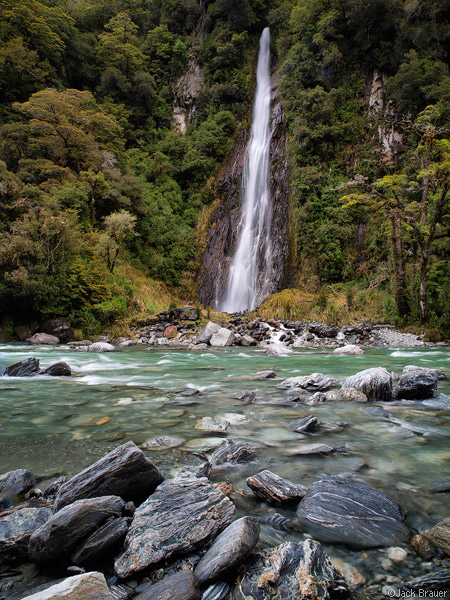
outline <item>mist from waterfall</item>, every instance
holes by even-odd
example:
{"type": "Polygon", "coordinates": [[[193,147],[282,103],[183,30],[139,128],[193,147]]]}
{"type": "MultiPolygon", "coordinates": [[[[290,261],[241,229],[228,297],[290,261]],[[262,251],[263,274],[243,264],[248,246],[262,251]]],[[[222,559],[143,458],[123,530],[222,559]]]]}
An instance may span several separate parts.
{"type": "Polygon", "coordinates": [[[241,195],[242,201],[242,214],[238,229],[237,248],[230,267],[227,287],[223,299],[218,308],[222,311],[230,313],[254,308],[268,295],[271,278],[271,260],[272,256],[271,243],[271,205],[269,176],[270,168],[270,112],[271,92],[270,69],[270,28],[265,28],[261,34],[257,68],[257,84],[254,102],[250,141],[243,171],[241,195]]]}

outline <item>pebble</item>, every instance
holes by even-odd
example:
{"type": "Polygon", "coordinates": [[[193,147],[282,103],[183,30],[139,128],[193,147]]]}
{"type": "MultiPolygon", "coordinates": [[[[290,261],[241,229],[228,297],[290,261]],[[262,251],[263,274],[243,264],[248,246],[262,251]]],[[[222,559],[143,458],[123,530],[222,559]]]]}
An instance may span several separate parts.
{"type": "Polygon", "coordinates": [[[404,549],[400,547],[392,547],[388,549],[387,554],[389,559],[395,563],[404,561],[407,557],[408,556],[408,552],[404,549]]]}

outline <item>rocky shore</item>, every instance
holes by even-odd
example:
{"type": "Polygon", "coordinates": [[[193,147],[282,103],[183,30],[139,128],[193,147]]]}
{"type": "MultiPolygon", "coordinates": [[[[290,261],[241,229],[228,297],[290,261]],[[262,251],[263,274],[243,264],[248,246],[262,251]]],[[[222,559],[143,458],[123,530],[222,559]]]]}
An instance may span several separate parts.
{"type": "MultiPolygon", "coordinates": [[[[430,571],[418,568],[408,581],[392,576],[381,592],[391,597],[405,597],[414,590],[421,591],[423,597],[445,597],[450,586],[450,544],[450,519],[445,519],[420,536],[407,526],[403,509],[384,493],[354,478],[330,477],[316,481],[308,488],[286,480],[266,470],[246,480],[255,498],[274,506],[297,505],[295,523],[274,514],[269,519],[271,527],[304,532],[302,541],[286,541],[271,547],[259,542],[264,519],[247,516],[237,518],[232,486],[212,483],[207,476],[213,465],[205,463],[201,469],[185,468],[169,480],[133,442],[127,442],[71,478],[61,477],[42,491],[36,488],[33,474],[23,469],[0,475],[0,557],[1,565],[0,600],[209,600],[280,599],[326,600],[369,599],[358,589],[365,578],[354,568],[339,559],[331,560],[321,543],[362,550],[362,554],[385,547],[386,561],[397,565],[400,573],[408,553],[441,566],[430,571]]],[[[244,457],[225,445],[221,460],[239,462],[244,457]]]]}

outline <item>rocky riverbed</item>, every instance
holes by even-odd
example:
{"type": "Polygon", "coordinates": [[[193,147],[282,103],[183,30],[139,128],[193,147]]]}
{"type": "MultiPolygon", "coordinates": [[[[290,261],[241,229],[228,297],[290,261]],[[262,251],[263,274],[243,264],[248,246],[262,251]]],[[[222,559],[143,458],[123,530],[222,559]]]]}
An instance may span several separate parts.
{"type": "Polygon", "coordinates": [[[388,597],[446,597],[449,588],[448,455],[448,352],[423,348],[388,351],[366,347],[363,354],[339,355],[333,347],[307,348],[286,344],[292,354],[266,354],[266,341],[278,345],[281,327],[267,330],[271,338],[252,348],[211,346],[216,323],[190,337],[191,349],[128,346],[97,344],[77,344],[2,347],[1,361],[7,360],[2,380],[2,431],[9,443],[0,445],[3,465],[18,465],[0,477],[0,600],[59,598],[95,599],[148,598],[224,598],[348,598],[377,600],[388,597]]]}

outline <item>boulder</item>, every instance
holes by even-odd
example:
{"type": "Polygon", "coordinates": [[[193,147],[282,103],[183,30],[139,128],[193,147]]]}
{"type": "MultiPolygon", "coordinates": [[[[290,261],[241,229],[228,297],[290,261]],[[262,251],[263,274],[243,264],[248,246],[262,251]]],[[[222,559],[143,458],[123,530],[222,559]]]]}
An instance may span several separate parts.
{"type": "Polygon", "coordinates": [[[309,323],[308,326],[308,331],[311,333],[323,338],[333,338],[337,335],[339,330],[336,326],[332,326],[322,323],[309,323]]]}
{"type": "Polygon", "coordinates": [[[172,339],[177,337],[178,331],[177,327],[174,325],[170,325],[164,329],[164,337],[167,338],[172,339]]]}
{"type": "Polygon", "coordinates": [[[220,325],[216,324],[209,320],[205,326],[199,333],[196,340],[196,344],[206,344],[210,342],[211,337],[215,334],[221,329],[220,325]]]}
{"type": "Polygon", "coordinates": [[[280,343],[270,343],[265,346],[265,353],[269,356],[287,356],[293,353],[291,349],[284,345],[280,343]]]}
{"type": "Polygon", "coordinates": [[[34,345],[40,345],[38,344],[49,345],[56,345],[60,343],[60,339],[55,336],[49,334],[43,333],[35,333],[32,337],[28,338],[27,342],[34,345]]]}
{"type": "Polygon", "coordinates": [[[66,562],[74,551],[95,531],[104,524],[106,520],[112,517],[120,517],[125,507],[125,502],[117,496],[104,496],[102,497],[79,500],[70,505],[63,508],[51,517],[31,535],[28,548],[31,560],[40,563],[52,563],[60,561],[66,562]]]}
{"type": "Polygon", "coordinates": [[[382,546],[390,546],[406,542],[409,538],[409,529],[403,524],[404,513],[397,503],[378,490],[362,482],[339,477],[331,477],[316,482],[312,485],[298,507],[297,512],[301,525],[316,539],[324,542],[341,543],[358,548],[368,548],[382,546]]]}
{"type": "Polygon", "coordinates": [[[89,345],[87,350],[90,352],[102,353],[105,352],[112,352],[116,349],[113,345],[106,342],[96,342],[90,345],[89,345]]]}
{"type": "Polygon", "coordinates": [[[427,561],[429,561],[438,556],[439,550],[431,542],[425,535],[417,534],[411,538],[410,542],[411,546],[415,549],[418,554],[427,561]]]}
{"type": "Polygon", "coordinates": [[[74,332],[69,323],[68,320],[62,317],[50,319],[42,323],[42,331],[47,334],[54,336],[65,342],[73,338],[74,332]]]}
{"type": "Polygon", "coordinates": [[[213,453],[211,460],[212,464],[216,466],[229,463],[230,464],[245,461],[256,453],[256,450],[247,443],[240,443],[236,444],[228,443],[220,447],[213,453]]]}
{"type": "Polygon", "coordinates": [[[66,476],[61,476],[55,480],[49,484],[49,485],[44,492],[43,496],[46,498],[54,499],[56,496],[61,486],[69,480],[70,479],[66,476]]]}
{"type": "Polygon", "coordinates": [[[12,471],[0,475],[0,504],[5,500],[12,497],[25,494],[29,491],[37,484],[34,476],[30,471],[23,469],[19,469],[12,471]]]}
{"type": "Polygon", "coordinates": [[[40,374],[44,375],[57,376],[69,376],[73,374],[73,370],[71,368],[67,363],[61,361],[51,365],[40,371],[40,374]]]}
{"type": "Polygon", "coordinates": [[[450,556],[450,518],[447,518],[442,521],[436,524],[435,526],[425,533],[426,538],[430,540],[434,545],[444,551],[447,556],[450,556]]]}
{"type": "Polygon", "coordinates": [[[93,464],[64,483],[59,490],[55,503],[55,510],[59,510],[63,507],[79,499],[86,498],[92,498],[97,496],[116,495],[127,501],[131,500],[137,504],[147,498],[164,479],[162,474],[151,461],[134,443],[130,441],[120,446],[93,464]]]}
{"type": "MultiPolygon", "coordinates": [[[[450,590],[450,569],[439,569],[411,580],[406,583],[406,587],[412,590],[417,590],[419,593],[418,597],[429,598],[448,598],[447,592],[450,590]]],[[[415,597],[412,594],[411,597],[415,597]]]]}
{"type": "Polygon", "coordinates": [[[124,551],[115,562],[115,569],[118,576],[124,578],[149,566],[175,555],[189,554],[213,540],[221,530],[231,522],[235,509],[231,500],[205,478],[197,478],[190,476],[179,476],[181,477],[163,482],[157,489],[137,510],[125,540],[124,551]]]}
{"type": "Polygon", "coordinates": [[[246,347],[252,346],[256,346],[257,345],[257,341],[251,336],[247,334],[244,334],[240,339],[240,345],[246,347]]]}
{"type": "Polygon", "coordinates": [[[438,395],[437,389],[438,377],[434,370],[424,368],[407,366],[404,370],[398,382],[393,391],[393,397],[396,398],[411,400],[419,400],[431,398],[438,395]]]}
{"type": "Polygon", "coordinates": [[[152,585],[136,597],[135,600],[200,600],[200,593],[197,579],[191,570],[183,570],[166,577],[160,581],[152,585]]]}
{"type": "Polygon", "coordinates": [[[72,556],[73,563],[77,565],[89,563],[96,558],[102,559],[115,551],[124,539],[128,530],[128,522],[126,518],[122,517],[117,517],[106,523],[85,540],[83,544],[78,548],[72,556]]]}
{"type": "Polygon", "coordinates": [[[44,590],[22,598],[22,600],[114,600],[108,588],[104,575],[99,572],[90,572],[70,577],[44,590]]]}
{"type": "Polygon", "coordinates": [[[219,582],[210,586],[202,593],[201,600],[226,600],[229,598],[230,586],[225,582],[219,582]]]}
{"type": "Polygon", "coordinates": [[[320,425],[320,420],[316,417],[311,415],[298,420],[290,424],[292,430],[298,433],[309,433],[317,431],[320,425]]]}
{"type": "Polygon", "coordinates": [[[313,392],[320,391],[326,391],[334,384],[334,380],[327,376],[321,373],[314,373],[307,376],[301,376],[289,378],[283,381],[278,387],[285,389],[298,388],[313,392]]]}
{"type": "Polygon", "coordinates": [[[333,354],[355,355],[362,355],[364,354],[364,350],[359,346],[357,345],[349,344],[344,346],[336,348],[333,350],[333,354]]]}
{"type": "Polygon", "coordinates": [[[296,599],[313,600],[326,600],[330,599],[351,600],[352,594],[343,576],[335,569],[327,555],[317,541],[309,539],[301,543],[287,542],[276,547],[265,550],[255,555],[250,561],[246,572],[240,575],[231,590],[230,600],[291,600],[296,599]]]}
{"type": "Polygon", "coordinates": [[[270,370],[264,370],[266,371],[262,371],[255,373],[252,377],[252,379],[259,380],[275,378],[276,377],[276,373],[274,371],[270,370]]]}
{"type": "Polygon", "coordinates": [[[14,327],[14,332],[17,337],[20,341],[24,341],[31,337],[34,333],[38,331],[40,325],[36,322],[28,324],[19,324],[14,327]]]}
{"type": "Polygon", "coordinates": [[[246,479],[248,486],[253,492],[257,496],[263,500],[271,504],[284,504],[297,503],[303,498],[306,493],[307,489],[301,485],[297,485],[288,480],[281,477],[267,470],[264,470],[259,473],[246,479]]]}
{"type": "Polygon", "coordinates": [[[342,388],[339,393],[339,399],[347,401],[354,401],[362,403],[368,402],[368,398],[366,394],[359,390],[349,387],[351,388],[342,388]]]}
{"type": "Polygon", "coordinates": [[[234,336],[233,332],[226,328],[221,327],[216,333],[214,333],[211,337],[209,342],[211,346],[216,347],[220,347],[231,346],[234,341],[234,336]]]}
{"type": "Polygon", "coordinates": [[[246,516],[237,520],[230,525],[215,539],[213,544],[203,556],[197,565],[194,572],[201,586],[215,582],[222,578],[226,579],[241,566],[243,562],[249,557],[259,538],[260,530],[259,522],[253,517],[246,516]]]}
{"type": "Polygon", "coordinates": [[[28,543],[33,532],[43,525],[52,515],[52,508],[48,506],[42,506],[38,507],[26,507],[4,512],[0,517],[0,564],[18,562],[22,561],[28,557],[28,543]]]}
{"type": "Polygon", "coordinates": [[[16,377],[31,376],[35,375],[39,372],[40,366],[39,358],[32,357],[22,361],[9,366],[5,370],[2,374],[12,377],[16,377]]]}
{"type": "Polygon", "coordinates": [[[361,371],[352,376],[348,377],[343,383],[342,388],[353,388],[364,393],[369,400],[382,401],[390,401],[392,398],[392,381],[391,376],[385,368],[380,367],[376,367],[361,371]]]}
{"type": "Polygon", "coordinates": [[[254,402],[256,398],[256,394],[254,391],[248,390],[244,390],[242,391],[237,393],[235,397],[239,400],[243,402],[250,403],[254,402]]]}

